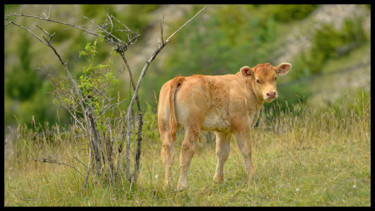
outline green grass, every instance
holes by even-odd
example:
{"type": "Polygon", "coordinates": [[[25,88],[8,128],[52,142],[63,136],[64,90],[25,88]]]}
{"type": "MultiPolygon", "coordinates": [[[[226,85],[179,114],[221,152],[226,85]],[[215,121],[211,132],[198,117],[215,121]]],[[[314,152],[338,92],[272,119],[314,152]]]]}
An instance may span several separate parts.
{"type": "MultiPolygon", "coordinates": [[[[84,178],[73,169],[62,165],[34,162],[35,158],[51,155],[62,161],[71,163],[79,169],[83,170],[79,163],[74,161],[74,157],[86,162],[84,141],[73,135],[72,131],[60,132],[58,125],[47,128],[51,136],[33,134],[30,129],[19,126],[17,133],[17,143],[12,147],[5,145],[5,149],[13,149],[14,155],[5,159],[4,206],[370,206],[370,190],[371,184],[370,163],[371,159],[370,146],[370,110],[371,100],[368,92],[358,92],[358,94],[344,97],[331,106],[319,108],[300,106],[301,114],[297,117],[289,112],[281,114],[279,118],[267,121],[255,129],[252,134],[253,158],[256,174],[247,182],[243,160],[234,139],[231,140],[231,151],[224,169],[225,181],[222,185],[211,182],[216,167],[215,142],[209,139],[197,144],[195,155],[192,160],[188,176],[189,188],[182,191],[175,191],[175,187],[168,189],[163,188],[164,172],[160,157],[161,142],[158,136],[155,115],[149,113],[144,121],[148,132],[143,142],[141,162],[142,164],[137,186],[131,188],[127,182],[118,182],[111,187],[104,178],[91,176],[86,189],[82,189],[84,178]]],[[[173,183],[177,185],[179,170],[178,160],[182,134],[175,143],[176,148],[175,161],[173,167],[173,183]]]]}

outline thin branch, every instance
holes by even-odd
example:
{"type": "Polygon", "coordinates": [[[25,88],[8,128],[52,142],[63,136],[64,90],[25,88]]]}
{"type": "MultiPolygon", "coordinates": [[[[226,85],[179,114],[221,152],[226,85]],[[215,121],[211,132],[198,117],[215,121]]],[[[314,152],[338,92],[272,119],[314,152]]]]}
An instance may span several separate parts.
{"type": "Polygon", "coordinates": [[[164,45],[164,42],[163,29],[164,16],[163,16],[160,22],[160,26],[161,36],[161,45],[164,45]]]}
{"type": "Polygon", "coordinates": [[[108,12],[106,15],[111,25],[111,32],[109,33],[112,33],[113,28],[113,24],[111,16],[109,16],[108,12]]]}
{"type": "Polygon", "coordinates": [[[35,159],[35,162],[40,162],[53,163],[61,165],[63,165],[73,168],[75,170],[84,177],[84,175],[76,168],[75,167],[65,163],[61,162],[60,161],[51,159],[51,157],[47,157],[49,158],[37,159],[35,159]]]}
{"type": "Polygon", "coordinates": [[[89,150],[89,161],[87,166],[88,166],[86,175],[85,180],[85,182],[83,186],[83,188],[84,190],[87,184],[90,173],[91,166],[92,160],[91,152],[91,148],[92,147],[88,146],[89,150]]]}
{"type": "Polygon", "coordinates": [[[26,27],[19,25],[14,22],[10,20],[6,17],[5,20],[9,21],[8,22],[6,25],[6,26],[10,24],[12,24],[26,30],[27,31],[40,41],[42,44],[43,42],[43,44],[48,46],[48,44],[41,40],[43,39],[40,38],[29,29],[26,27]]]}
{"type": "Polygon", "coordinates": [[[115,20],[124,27],[127,31],[128,32],[130,32],[135,35],[137,35],[139,34],[135,32],[130,29],[120,21],[112,15],[111,14],[111,18],[113,18],[115,20]]]}
{"type": "Polygon", "coordinates": [[[188,21],[183,25],[169,37],[168,38],[166,41],[168,43],[173,36],[178,32],[181,30],[189,23],[197,16],[207,8],[208,7],[205,7],[201,10],[194,16],[188,21]]]}
{"type": "MultiPolygon", "coordinates": [[[[129,74],[129,76],[133,90],[134,91],[136,89],[134,81],[132,74],[132,72],[128,63],[126,59],[123,50],[121,53],[120,51],[120,56],[121,56],[125,64],[129,74]]],[[[142,115],[141,110],[141,108],[138,96],[136,96],[136,101],[139,114],[140,115],[142,115]]],[[[125,123],[121,133],[121,140],[123,140],[125,135],[126,124],[125,123]]],[[[121,151],[123,143],[121,142],[119,146],[119,151],[121,151]]],[[[139,125],[141,129],[141,127],[143,126],[139,125]]],[[[128,151],[127,154],[128,156],[128,151]]]]}
{"type": "Polygon", "coordinates": [[[73,157],[73,159],[74,159],[81,164],[86,168],[88,168],[87,165],[80,160],[76,157],[73,157]]]}
{"type": "Polygon", "coordinates": [[[78,29],[94,36],[103,38],[105,40],[116,47],[115,50],[120,53],[126,51],[128,46],[134,44],[136,39],[141,35],[131,30],[112,15],[110,17],[107,13],[107,20],[111,23],[112,29],[111,27],[110,33],[107,29],[107,27],[104,28],[96,23],[92,20],[84,16],[84,18],[90,21],[101,32],[105,33],[103,34],[92,32],[81,27],[68,23],[47,18],[39,16],[20,14],[15,13],[13,14],[4,16],[4,19],[8,21],[9,22],[4,25],[6,26],[10,24],[14,24],[29,31],[31,33],[43,43],[43,44],[48,45],[47,43],[43,42],[41,38],[40,38],[36,35],[30,30],[25,27],[19,25],[10,20],[9,21],[9,17],[23,17],[32,18],[44,21],[56,23],[64,25],[78,29]],[[119,31],[123,31],[131,33],[132,35],[130,38],[128,34],[128,41],[127,43],[123,41],[111,33],[113,29],[113,24],[112,19],[113,19],[122,25],[126,30],[121,30],[119,31]]]}
{"type": "MultiPolygon", "coordinates": [[[[50,42],[55,34],[54,32],[52,35],[47,32],[42,28],[38,25],[35,26],[37,27],[47,35],[49,36],[49,40],[48,38],[47,43],[50,42]]],[[[43,37],[45,40],[47,39],[43,36],[43,37]]]]}
{"type": "Polygon", "coordinates": [[[103,36],[99,34],[92,32],[78,26],[64,22],[50,19],[48,18],[42,18],[44,17],[30,15],[20,14],[14,13],[16,14],[9,15],[5,15],[6,20],[8,17],[15,16],[34,18],[37,19],[50,22],[57,23],[68,26],[78,29],[87,33],[95,36],[104,38],[105,40],[105,36],[103,36]]]}
{"type": "Polygon", "coordinates": [[[51,6],[53,5],[50,5],[49,7],[48,14],[47,16],[43,11],[43,15],[48,19],[50,15],[51,6]]]}
{"type": "Polygon", "coordinates": [[[115,36],[111,33],[107,31],[107,30],[100,26],[91,19],[90,19],[85,16],[83,17],[88,20],[95,25],[96,25],[97,28],[106,33],[106,34],[110,36],[111,37],[104,37],[105,39],[113,44],[117,44],[114,42],[113,42],[112,38],[111,40],[112,37],[117,40],[117,42],[124,44],[126,44],[125,42],[115,36]]]}

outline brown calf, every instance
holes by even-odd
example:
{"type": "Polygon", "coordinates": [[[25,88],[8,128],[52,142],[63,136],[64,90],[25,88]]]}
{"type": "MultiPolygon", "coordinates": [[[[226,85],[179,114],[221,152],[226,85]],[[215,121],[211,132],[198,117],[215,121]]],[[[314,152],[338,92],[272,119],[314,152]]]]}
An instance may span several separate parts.
{"type": "Polygon", "coordinates": [[[199,137],[201,130],[206,130],[215,131],[216,135],[216,145],[217,165],[214,177],[215,182],[223,182],[223,169],[224,163],[229,155],[231,134],[234,133],[236,138],[237,144],[243,155],[248,176],[250,177],[253,172],[253,165],[251,159],[251,152],[249,136],[252,129],[258,118],[260,110],[264,102],[270,102],[277,98],[276,83],[277,75],[281,76],[288,73],[292,65],[288,63],[282,63],[275,67],[268,63],[265,64],[259,64],[252,68],[248,66],[242,67],[238,73],[234,74],[212,76],[208,75],[195,75],[186,77],[178,76],[168,81],[162,86],[159,97],[158,112],[158,124],[161,137],[163,143],[161,153],[162,162],[165,166],[165,181],[166,185],[171,185],[171,168],[173,160],[174,142],[176,138],[176,134],[178,127],[182,127],[185,131],[180,156],[180,175],[177,188],[180,189],[187,187],[187,174],[191,159],[193,157],[195,145],[199,137]]]}

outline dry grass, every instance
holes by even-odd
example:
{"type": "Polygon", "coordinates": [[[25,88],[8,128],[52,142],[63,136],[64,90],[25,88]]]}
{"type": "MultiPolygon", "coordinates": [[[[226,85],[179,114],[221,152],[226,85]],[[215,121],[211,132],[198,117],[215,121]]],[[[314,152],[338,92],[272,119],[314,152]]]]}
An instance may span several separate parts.
{"type": "MultiPolygon", "coordinates": [[[[370,163],[371,159],[370,148],[370,109],[371,101],[369,93],[363,92],[347,97],[326,108],[316,108],[301,106],[293,108],[302,110],[299,116],[294,116],[291,112],[287,112],[255,129],[252,135],[253,159],[257,174],[250,180],[246,181],[246,172],[242,157],[233,138],[230,155],[224,169],[225,179],[224,184],[213,184],[212,179],[216,165],[215,142],[209,139],[198,144],[188,175],[190,187],[182,192],[163,188],[164,170],[160,160],[160,143],[154,114],[148,113],[145,119],[145,135],[142,151],[142,164],[137,186],[130,191],[128,182],[119,182],[114,186],[110,186],[107,181],[97,177],[92,176],[86,189],[82,189],[84,178],[72,168],[63,165],[35,162],[34,159],[50,156],[83,170],[83,166],[77,160],[86,161],[85,141],[75,137],[70,129],[62,133],[58,125],[33,133],[31,129],[20,126],[15,133],[15,141],[11,147],[8,141],[5,146],[7,156],[13,149],[13,153],[5,161],[5,175],[4,206],[11,206],[370,206],[370,190],[371,184],[370,163]]],[[[173,168],[174,183],[177,184],[179,170],[178,157],[181,138],[176,143],[176,153],[173,168]]]]}

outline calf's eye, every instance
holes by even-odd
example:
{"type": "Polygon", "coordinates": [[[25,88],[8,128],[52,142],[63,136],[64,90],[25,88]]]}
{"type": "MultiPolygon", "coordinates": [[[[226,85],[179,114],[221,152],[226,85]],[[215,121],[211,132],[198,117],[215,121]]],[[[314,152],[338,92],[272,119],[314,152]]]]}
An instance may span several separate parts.
{"type": "Polygon", "coordinates": [[[259,85],[261,83],[260,80],[257,79],[256,81],[259,85]]]}

